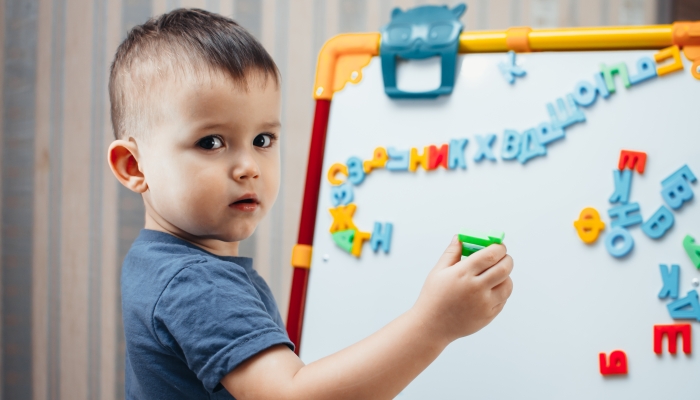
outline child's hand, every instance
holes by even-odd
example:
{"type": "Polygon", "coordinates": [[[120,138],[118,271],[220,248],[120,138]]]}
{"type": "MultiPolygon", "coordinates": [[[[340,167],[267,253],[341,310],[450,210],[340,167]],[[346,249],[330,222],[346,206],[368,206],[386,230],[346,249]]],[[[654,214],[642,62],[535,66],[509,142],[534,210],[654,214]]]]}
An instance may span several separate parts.
{"type": "Polygon", "coordinates": [[[475,333],[492,321],[502,310],[513,289],[513,283],[509,276],[513,268],[513,260],[507,253],[504,245],[491,245],[461,260],[461,245],[456,235],[428,276],[421,291],[420,295],[413,309],[423,321],[423,325],[436,339],[450,342],[458,338],[475,333]]]}

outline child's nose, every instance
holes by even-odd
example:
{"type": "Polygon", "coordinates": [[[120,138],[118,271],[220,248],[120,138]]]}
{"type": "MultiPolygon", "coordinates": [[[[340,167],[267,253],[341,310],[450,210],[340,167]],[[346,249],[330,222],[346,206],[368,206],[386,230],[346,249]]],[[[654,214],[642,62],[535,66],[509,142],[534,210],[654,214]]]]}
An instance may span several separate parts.
{"type": "Polygon", "coordinates": [[[260,173],[259,165],[252,156],[251,154],[243,154],[237,161],[233,171],[233,175],[235,180],[255,179],[259,177],[260,173]]]}

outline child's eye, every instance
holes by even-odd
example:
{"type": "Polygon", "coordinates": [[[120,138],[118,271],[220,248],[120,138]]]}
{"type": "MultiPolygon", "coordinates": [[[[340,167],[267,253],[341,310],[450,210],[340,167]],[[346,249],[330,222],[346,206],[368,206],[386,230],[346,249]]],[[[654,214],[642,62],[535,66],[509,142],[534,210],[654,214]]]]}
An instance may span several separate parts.
{"type": "Polygon", "coordinates": [[[266,134],[260,134],[255,137],[253,141],[253,145],[257,147],[259,147],[266,148],[271,146],[273,140],[275,139],[273,135],[268,133],[264,133],[266,134]]]}
{"type": "Polygon", "coordinates": [[[219,137],[215,136],[207,136],[198,141],[197,144],[200,147],[207,150],[212,150],[220,148],[224,145],[222,141],[219,137]]]}

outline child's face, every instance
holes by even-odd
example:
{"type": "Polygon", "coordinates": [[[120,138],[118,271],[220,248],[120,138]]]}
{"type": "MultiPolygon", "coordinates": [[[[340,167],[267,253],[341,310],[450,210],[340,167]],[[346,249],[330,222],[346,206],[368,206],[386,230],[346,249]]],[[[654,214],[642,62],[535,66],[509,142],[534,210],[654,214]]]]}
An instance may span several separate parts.
{"type": "Polygon", "coordinates": [[[249,77],[247,91],[227,77],[213,73],[211,78],[163,89],[160,107],[165,115],[138,145],[140,155],[139,166],[144,175],[148,188],[143,195],[149,218],[167,231],[191,240],[212,239],[228,242],[237,242],[250,236],[260,221],[272,206],[278,193],[280,174],[280,91],[273,78],[253,74],[249,77]]]}

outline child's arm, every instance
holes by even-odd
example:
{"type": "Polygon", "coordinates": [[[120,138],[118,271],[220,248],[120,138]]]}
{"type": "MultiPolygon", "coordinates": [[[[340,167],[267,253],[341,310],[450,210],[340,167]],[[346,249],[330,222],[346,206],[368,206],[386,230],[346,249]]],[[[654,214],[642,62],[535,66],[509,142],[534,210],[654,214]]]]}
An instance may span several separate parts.
{"type": "Polygon", "coordinates": [[[335,354],[306,365],[285,346],[276,346],[251,358],[225,376],[221,382],[228,391],[239,400],[254,399],[392,399],[402,390],[440,354],[447,345],[458,338],[472,334],[484,327],[501,311],[512,290],[512,282],[509,276],[514,264],[503,245],[492,245],[460,261],[462,244],[455,237],[427,278],[417,302],[411,309],[371,336],[335,354]]]}

